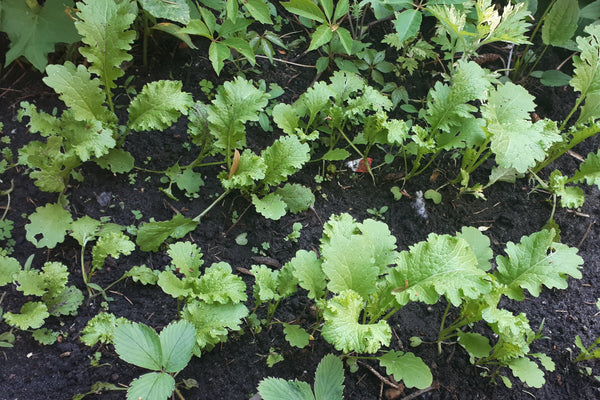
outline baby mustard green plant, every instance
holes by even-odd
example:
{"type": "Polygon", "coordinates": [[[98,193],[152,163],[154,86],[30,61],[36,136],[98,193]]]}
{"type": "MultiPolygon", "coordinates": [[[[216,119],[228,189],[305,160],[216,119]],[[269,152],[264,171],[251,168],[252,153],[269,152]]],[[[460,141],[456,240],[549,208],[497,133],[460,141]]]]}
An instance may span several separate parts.
{"type": "MultiPolygon", "coordinates": [[[[595,340],[589,347],[585,347],[580,337],[576,335],[575,341],[575,345],[580,351],[579,355],[575,358],[574,362],[579,362],[583,361],[596,359],[600,359],[600,337],[595,340]]],[[[596,306],[600,311],[600,297],[596,302],[596,306]]]]}
{"type": "Polygon", "coordinates": [[[174,376],[186,367],[192,356],[195,343],[195,327],[187,321],[177,321],[170,324],[158,334],[151,328],[141,323],[127,323],[118,325],[115,330],[113,342],[115,350],[121,359],[136,366],[154,371],[144,374],[132,381],[127,391],[127,400],[137,400],[141,399],[154,400],[166,400],[175,392],[181,398],[181,394],[177,388],[174,376]]]}
{"type": "Polygon", "coordinates": [[[344,373],[342,361],[333,354],[328,354],[320,362],[315,373],[314,392],[306,382],[296,380],[292,381],[287,381],[283,379],[270,377],[264,379],[259,383],[258,390],[261,397],[265,400],[298,399],[299,400],[339,400],[343,399],[344,379],[344,373]]]}
{"type": "Polygon", "coordinates": [[[133,168],[134,158],[121,147],[128,134],[133,131],[165,130],[182,114],[187,114],[187,109],[192,103],[191,95],[181,91],[181,82],[163,80],[148,83],[129,104],[126,125],[119,125],[115,109],[113,90],[117,87],[116,80],[124,75],[123,63],[133,58],[128,52],[136,34],[130,27],[137,13],[137,3],[131,0],[116,2],[108,0],[77,2],[76,27],[84,44],[80,49],[81,54],[86,58],[89,66],[77,65],[67,61],[64,65],[49,65],[46,69],[47,77],[43,78],[44,82],[58,93],[67,108],[61,114],[38,111],[35,105],[24,102],[19,113],[19,120],[28,116],[30,132],[40,134],[46,141],[32,141],[19,150],[19,164],[28,166],[36,185],[44,191],[60,193],[67,188],[70,178],[81,180],[82,176],[76,169],[85,162],[92,160],[102,167],[116,173],[128,172],[133,168]]]}

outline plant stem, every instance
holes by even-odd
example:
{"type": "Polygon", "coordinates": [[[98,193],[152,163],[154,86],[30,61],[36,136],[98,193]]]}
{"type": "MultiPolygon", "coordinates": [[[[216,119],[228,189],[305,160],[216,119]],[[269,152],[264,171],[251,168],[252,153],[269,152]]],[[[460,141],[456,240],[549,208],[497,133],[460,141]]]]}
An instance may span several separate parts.
{"type": "Polygon", "coordinates": [[[441,345],[442,341],[446,336],[447,335],[443,335],[444,331],[445,321],[448,315],[450,308],[451,303],[449,301],[444,312],[440,326],[437,345],[438,345],[438,353],[441,354],[442,352],[441,345]]]}
{"type": "Polygon", "coordinates": [[[201,213],[194,218],[193,217],[193,221],[198,222],[200,222],[200,219],[204,216],[219,202],[230,193],[231,189],[228,189],[222,194],[212,203],[201,213]]]}
{"type": "Polygon", "coordinates": [[[11,198],[10,197],[10,193],[13,191],[14,187],[14,180],[11,180],[11,187],[5,191],[1,191],[0,194],[8,196],[7,197],[7,204],[3,214],[1,218],[0,217],[0,221],[3,221],[5,218],[7,214],[10,207],[11,198]]]}

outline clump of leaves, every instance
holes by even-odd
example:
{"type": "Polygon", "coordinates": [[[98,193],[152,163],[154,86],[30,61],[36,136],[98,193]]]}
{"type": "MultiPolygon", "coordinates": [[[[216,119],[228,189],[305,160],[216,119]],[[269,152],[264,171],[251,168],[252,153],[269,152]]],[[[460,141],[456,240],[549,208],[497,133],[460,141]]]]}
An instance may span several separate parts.
{"type": "Polygon", "coordinates": [[[84,45],[79,50],[89,63],[88,67],[67,62],[63,65],[49,65],[46,69],[45,83],[57,92],[67,108],[61,115],[38,111],[35,105],[24,102],[19,113],[19,120],[28,116],[30,132],[41,134],[47,141],[32,141],[19,150],[19,164],[26,165],[31,169],[30,176],[41,190],[52,192],[63,192],[72,178],[83,179],[76,169],[84,162],[92,160],[102,167],[116,173],[129,172],[133,167],[133,157],[120,147],[130,131],[166,130],[181,114],[185,114],[192,103],[191,95],[181,91],[181,82],[163,80],[148,83],[131,102],[128,108],[128,123],[124,126],[119,126],[113,99],[117,79],[125,74],[120,64],[133,58],[128,52],[135,37],[135,31],[129,29],[137,13],[136,2],[130,0],[119,2],[107,0],[77,2],[77,9],[75,27],[81,35],[84,45]]]}
{"type": "Polygon", "coordinates": [[[261,397],[265,400],[296,399],[301,400],[340,400],[343,398],[344,380],[344,374],[343,365],[340,359],[332,354],[328,354],[320,362],[315,373],[314,393],[309,384],[297,380],[289,381],[283,379],[270,377],[264,379],[259,383],[258,390],[261,397]]]}

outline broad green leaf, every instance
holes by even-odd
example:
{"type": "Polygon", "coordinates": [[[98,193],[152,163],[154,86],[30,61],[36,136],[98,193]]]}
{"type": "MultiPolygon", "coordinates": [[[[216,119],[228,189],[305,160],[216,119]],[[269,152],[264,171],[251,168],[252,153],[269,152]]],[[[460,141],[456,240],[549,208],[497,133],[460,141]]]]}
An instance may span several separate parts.
{"type": "Polygon", "coordinates": [[[535,109],[534,97],[522,86],[516,85],[511,82],[507,82],[489,93],[488,101],[485,107],[482,107],[482,114],[487,120],[496,121],[502,124],[517,120],[528,120],[531,114],[535,109]]]}
{"type": "Polygon", "coordinates": [[[286,339],[290,345],[295,347],[302,348],[306,347],[310,340],[311,335],[298,325],[289,324],[283,323],[284,328],[283,329],[286,339]]]}
{"type": "Polygon", "coordinates": [[[273,300],[277,301],[281,299],[281,296],[278,289],[279,283],[279,275],[280,271],[271,269],[265,265],[253,265],[250,272],[255,277],[255,283],[253,287],[253,292],[256,302],[260,304],[273,300]]]}
{"type": "Polygon", "coordinates": [[[456,236],[465,240],[466,240],[470,247],[476,255],[478,264],[478,268],[487,271],[491,268],[490,260],[493,256],[493,251],[490,246],[490,239],[475,227],[470,227],[464,226],[456,236]]]}
{"type": "Polygon", "coordinates": [[[316,400],[343,400],[344,378],[344,371],[342,361],[336,356],[332,354],[327,354],[320,362],[317,368],[315,375],[314,391],[316,400]]]}
{"type": "Polygon", "coordinates": [[[583,106],[580,110],[580,115],[577,121],[577,124],[584,124],[591,123],[597,120],[600,116],[600,92],[595,92],[589,94],[586,98],[583,106]]]}
{"type": "Polygon", "coordinates": [[[315,50],[328,43],[332,40],[333,36],[333,32],[330,26],[326,24],[323,24],[318,27],[312,35],[311,43],[307,51],[315,50]]]}
{"type": "Polygon", "coordinates": [[[169,374],[162,372],[153,372],[144,374],[132,381],[127,392],[127,400],[138,400],[142,399],[147,400],[165,400],[172,394],[175,388],[175,379],[169,374]]]}
{"type": "Polygon", "coordinates": [[[335,34],[339,39],[347,55],[352,55],[353,38],[352,37],[351,33],[346,29],[342,27],[338,27],[335,31],[335,34]]]}
{"type": "Polygon", "coordinates": [[[526,357],[522,357],[514,360],[508,363],[508,366],[516,377],[531,387],[540,388],[545,384],[544,374],[537,364],[526,357]]]}
{"type": "Polygon", "coordinates": [[[551,192],[560,197],[560,206],[568,208],[577,208],[582,206],[585,200],[585,196],[583,191],[580,187],[570,186],[564,186],[568,181],[567,177],[562,175],[559,170],[555,170],[550,174],[549,185],[551,192]]]}
{"type": "Polygon", "coordinates": [[[66,7],[73,7],[73,0],[57,1],[49,1],[42,7],[35,2],[35,6],[30,7],[27,1],[19,0],[3,0],[0,6],[2,12],[0,16],[0,31],[6,32],[10,41],[10,48],[5,56],[5,67],[20,56],[24,56],[38,71],[44,71],[48,61],[47,59],[48,53],[54,52],[56,43],[73,43],[80,40],[72,21],[65,11],[66,7]]]}
{"type": "Polygon", "coordinates": [[[194,49],[198,49],[194,44],[189,34],[184,33],[180,32],[184,29],[182,27],[174,23],[166,22],[161,22],[152,26],[152,29],[158,30],[169,34],[177,38],[186,44],[189,48],[194,49]]]}
{"type": "Polygon", "coordinates": [[[42,299],[47,306],[50,314],[55,316],[66,315],[76,315],[79,307],[83,302],[84,298],[82,291],[73,286],[69,286],[58,292],[54,290],[49,291],[42,299]]]}
{"type": "Polygon", "coordinates": [[[422,19],[422,14],[419,10],[413,9],[409,9],[396,14],[395,16],[394,25],[399,41],[402,42],[415,36],[419,31],[422,19]]]}
{"type": "Polygon", "coordinates": [[[44,83],[45,83],[60,95],[59,97],[73,112],[74,117],[80,121],[110,121],[112,118],[104,105],[106,101],[106,96],[100,87],[101,81],[97,78],[92,78],[90,73],[86,67],[82,65],[76,66],[72,63],[68,61],[63,65],[49,65],[46,69],[47,77],[43,78],[44,83]]]}
{"type": "Polygon", "coordinates": [[[255,55],[253,50],[248,41],[240,38],[230,37],[232,38],[227,38],[220,42],[221,43],[234,50],[246,57],[247,61],[252,65],[255,65],[255,55]]]}
{"type": "Polygon", "coordinates": [[[132,100],[128,109],[129,117],[128,127],[135,131],[164,130],[171,126],[182,114],[187,115],[188,108],[192,106],[193,102],[192,96],[188,93],[181,91],[182,85],[182,81],[174,81],[162,80],[151,82],[145,85],[141,92],[132,100]]]}
{"type": "Polygon", "coordinates": [[[326,277],[321,268],[321,262],[317,257],[316,252],[309,252],[305,250],[299,250],[296,254],[296,256],[289,261],[293,272],[294,277],[298,279],[300,286],[308,291],[307,296],[312,299],[319,299],[323,297],[325,293],[326,283],[325,279],[326,277]]]}
{"type": "Polygon", "coordinates": [[[172,260],[172,265],[187,277],[197,278],[200,274],[199,268],[205,263],[202,259],[203,255],[200,248],[196,244],[189,242],[178,242],[176,243],[170,244],[167,253],[172,260]]]}
{"type": "Polygon", "coordinates": [[[542,40],[545,45],[558,46],[563,45],[570,40],[578,27],[579,7],[577,0],[560,0],[555,2],[548,14],[546,16],[542,28],[542,40]]]}
{"type": "Polygon", "coordinates": [[[455,306],[460,305],[466,298],[475,299],[490,291],[490,286],[487,274],[478,267],[477,257],[465,239],[446,235],[439,235],[431,233],[426,240],[411,246],[409,251],[400,252],[397,262],[397,267],[393,268],[387,278],[394,288],[393,293],[400,305],[404,305],[411,301],[420,301],[430,304],[437,302],[442,295],[455,306]]]}
{"type": "Polygon", "coordinates": [[[300,16],[322,23],[326,21],[326,17],[322,10],[313,2],[310,0],[291,0],[280,4],[288,11],[300,16]]]}
{"type": "Polygon", "coordinates": [[[105,260],[109,255],[117,260],[122,255],[129,255],[135,248],[135,244],[124,234],[120,232],[117,233],[111,232],[101,236],[97,241],[92,250],[92,268],[93,270],[102,268],[105,260]]]}
{"type": "Polygon", "coordinates": [[[349,12],[350,5],[349,4],[349,0],[339,0],[335,6],[335,11],[333,17],[333,21],[337,22],[349,12]]]}
{"type": "Polygon", "coordinates": [[[563,289],[567,287],[567,274],[577,279],[581,279],[582,275],[579,269],[583,263],[583,259],[577,255],[577,249],[563,244],[554,242],[555,230],[543,230],[528,236],[524,236],[518,245],[508,241],[506,248],[506,256],[500,256],[496,257],[497,269],[494,274],[502,284],[506,285],[504,292],[509,298],[516,300],[524,300],[523,289],[527,289],[531,295],[535,297],[539,296],[542,285],[548,288],[556,288],[563,289]]]}
{"type": "Polygon", "coordinates": [[[159,335],[162,353],[162,359],[164,371],[170,373],[175,373],[180,371],[187,365],[191,358],[193,349],[195,345],[196,341],[195,335],[196,331],[195,327],[189,322],[184,320],[171,323],[163,329],[159,335]]]}
{"type": "Polygon", "coordinates": [[[288,176],[298,171],[310,158],[309,152],[311,147],[306,143],[301,143],[296,136],[286,136],[277,140],[270,146],[261,152],[261,156],[266,165],[265,175],[263,179],[263,184],[268,185],[276,185],[286,180],[288,176]]]}
{"type": "Polygon", "coordinates": [[[0,269],[0,286],[6,285],[14,281],[14,277],[13,276],[21,270],[21,266],[19,262],[14,258],[2,255],[0,255],[0,265],[2,266],[0,269]]]}
{"type": "Polygon", "coordinates": [[[347,290],[328,300],[323,311],[323,315],[325,322],[322,329],[322,336],[337,349],[346,353],[354,351],[361,353],[375,353],[383,346],[388,346],[391,338],[391,330],[386,321],[381,320],[374,324],[363,324],[359,323],[359,318],[364,306],[364,301],[362,297],[352,290],[347,290]]]}
{"type": "Polygon", "coordinates": [[[114,332],[118,324],[122,324],[129,323],[129,321],[122,317],[116,318],[114,314],[104,312],[100,312],[88,321],[81,333],[82,333],[80,338],[82,342],[91,347],[99,342],[104,343],[112,343],[114,336],[114,332]]]}
{"type": "Polygon", "coordinates": [[[25,303],[21,308],[19,313],[15,314],[10,312],[5,312],[3,315],[5,321],[8,325],[13,326],[21,330],[36,329],[40,328],[44,324],[44,320],[50,316],[44,303],[40,302],[30,302],[25,303]]]}
{"type": "Polygon", "coordinates": [[[164,1],[146,0],[139,0],[142,8],[156,18],[168,19],[186,25],[190,20],[188,1],[184,0],[164,1]]]}
{"type": "Polygon", "coordinates": [[[339,161],[347,159],[350,155],[350,154],[347,150],[340,148],[336,148],[331,150],[330,150],[322,156],[322,159],[328,161],[339,161]]]}
{"type": "Polygon", "coordinates": [[[210,30],[204,21],[197,19],[191,19],[188,24],[184,27],[177,31],[181,34],[198,35],[209,39],[213,39],[212,32],[213,34],[213,30],[210,30]]]}
{"type": "Polygon", "coordinates": [[[531,328],[528,320],[524,314],[515,315],[508,310],[489,307],[481,311],[481,316],[490,326],[497,336],[497,342],[494,347],[493,352],[494,357],[501,362],[507,363],[513,360],[524,356],[530,352],[530,343],[534,340],[535,334],[531,328]]]}
{"type": "Polygon", "coordinates": [[[204,275],[196,282],[194,291],[197,297],[209,303],[239,303],[247,300],[246,289],[246,285],[240,277],[233,274],[231,266],[225,262],[219,262],[213,264],[205,270],[204,275]]]}
{"type": "Polygon", "coordinates": [[[114,173],[125,173],[129,172],[133,169],[135,160],[131,154],[125,150],[120,148],[114,148],[109,150],[108,154],[107,154],[102,157],[95,160],[96,163],[102,168],[107,169],[114,173]]]}
{"type": "Polygon", "coordinates": [[[33,330],[32,337],[42,345],[50,345],[54,344],[57,340],[61,332],[52,331],[46,328],[42,328],[34,331],[33,330]]]}
{"type": "Polygon", "coordinates": [[[176,214],[171,220],[158,222],[149,222],[142,225],[138,228],[136,243],[142,251],[157,251],[162,243],[169,237],[180,238],[184,236],[189,232],[194,230],[199,223],[180,214],[176,214]]]}
{"type": "Polygon", "coordinates": [[[150,327],[144,324],[138,323],[128,323],[124,324],[120,324],[115,328],[113,341],[115,349],[120,358],[127,362],[143,368],[159,371],[164,365],[161,346],[161,342],[158,334],[150,327]]]}
{"type": "Polygon", "coordinates": [[[109,95],[111,90],[116,87],[116,79],[124,75],[125,71],[121,67],[122,63],[133,58],[128,52],[136,35],[135,31],[129,29],[137,15],[137,2],[128,0],[117,2],[110,0],[85,0],[78,3],[77,7],[79,11],[77,15],[81,20],[74,23],[78,31],[83,37],[82,41],[87,45],[78,50],[91,64],[89,71],[98,75],[109,95]]]}
{"type": "Polygon", "coordinates": [[[310,387],[306,382],[302,382],[297,380],[289,381],[279,378],[268,377],[261,381],[258,386],[258,391],[263,400],[279,400],[283,399],[290,400],[316,400],[310,387]]]}
{"type": "Polygon", "coordinates": [[[575,174],[572,179],[573,181],[577,182],[581,182],[585,181],[589,185],[597,185],[600,189],[600,150],[596,153],[589,153],[586,158],[586,159],[580,166],[579,170],[575,174]]]}
{"type": "Polygon", "coordinates": [[[186,305],[180,314],[182,318],[194,324],[196,328],[196,342],[201,349],[207,348],[210,349],[217,343],[226,341],[229,330],[239,330],[243,319],[248,315],[248,310],[244,304],[238,303],[218,304],[220,303],[209,304],[202,302],[191,302],[186,305]]]}
{"type": "Polygon", "coordinates": [[[194,281],[189,279],[180,279],[171,271],[165,271],[160,272],[158,276],[157,283],[160,288],[167,294],[173,297],[178,299],[190,296],[193,294],[193,285],[194,281]]]}
{"type": "Polygon", "coordinates": [[[571,81],[571,85],[575,90],[580,92],[582,97],[586,98],[589,94],[600,91],[600,25],[589,25],[583,30],[590,35],[586,37],[577,37],[576,41],[581,52],[573,57],[574,76],[571,81]]]}
{"type": "Polygon", "coordinates": [[[492,346],[489,344],[489,340],[484,336],[480,334],[471,332],[464,332],[457,329],[458,343],[470,354],[472,364],[476,358],[483,358],[489,356],[492,350],[492,346]]]}
{"type": "Polygon", "coordinates": [[[287,183],[282,187],[277,188],[275,194],[279,196],[286,205],[287,210],[295,214],[306,210],[314,205],[315,197],[310,189],[300,184],[291,184],[287,183]]]}
{"type": "Polygon", "coordinates": [[[254,194],[252,194],[252,202],[256,209],[256,211],[265,217],[270,219],[277,220],[284,216],[286,213],[286,204],[278,194],[270,193],[262,198],[260,198],[254,194]]]}
{"type": "Polygon", "coordinates": [[[433,378],[429,367],[424,363],[420,357],[416,357],[413,353],[397,351],[392,350],[379,357],[380,365],[385,367],[388,375],[392,375],[397,382],[403,381],[407,387],[415,387],[419,389],[423,389],[431,385],[433,378]]]}
{"type": "Polygon", "coordinates": [[[92,121],[88,122],[78,121],[74,121],[65,126],[61,134],[65,139],[66,149],[70,152],[74,152],[80,160],[84,162],[89,160],[93,157],[101,157],[106,155],[115,147],[117,143],[113,137],[113,133],[111,129],[104,128],[100,121],[92,121]]]}
{"type": "Polygon", "coordinates": [[[209,49],[209,58],[215,72],[219,75],[221,71],[224,66],[224,61],[231,57],[230,49],[226,45],[219,42],[211,42],[209,49]]]}
{"type": "Polygon", "coordinates": [[[153,285],[157,284],[158,278],[158,270],[153,270],[144,265],[136,266],[132,267],[129,271],[125,272],[124,276],[132,278],[133,282],[138,282],[144,285],[149,285],[147,284],[153,285]]]}
{"type": "Polygon", "coordinates": [[[17,290],[22,292],[25,296],[41,296],[45,294],[47,290],[47,286],[44,280],[44,278],[40,271],[33,269],[29,269],[31,270],[19,271],[14,275],[15,280],[17,283],[17,290]]]}
{"type": "Polygon", "coordinates": [[[546,70],[541,74],[540,79],[540,83],[546,86],[553,87],[557,87],[564,86],[568,85],[572,78],[571,76],[557,70],[546,70]]]}
{"type": "Polygon", "coordinates": [[[25,225],[27,239],[38,248],[44,247],[53,248],[59,243],[63,242],[66,234],[70,227],[72,222],[72,218],[70,212],[64,209],[62,205],[57,203],[51,203],[44,206],[38,207],[34,213],[29,216],[29,223],[25,225]]]}
{"type": "Polygon", "coordinates": [[[243,153],[240,156],[237,169],[233,175],[229,176],[230,175],[227,171],[223,171],[219,176],[221,180],[222,186],[226,189],[244,189],[253,187],[255,181],[263,179],[265,175],[266,168],[265,161],[259,156],[254,153],[249,149],[245,149],[243,153]]]}
{"type": "Polygon", "coordinates": [[[273,23],[271,19],[270,14],[269,6],[262,0],[245,0],[244,5],[248,10],[253,18],[259,22],[263,24],[271,24],[273,23]]]}
{"type": "Polygon", "coordinates": [[[298,127],[300,119],[297,113],[296,108],[291,105],[283,103],[279,103],[273,108],[272,112],[273,120],[277,125],[285,133],[291,135],[295,133],[298,127]]]}

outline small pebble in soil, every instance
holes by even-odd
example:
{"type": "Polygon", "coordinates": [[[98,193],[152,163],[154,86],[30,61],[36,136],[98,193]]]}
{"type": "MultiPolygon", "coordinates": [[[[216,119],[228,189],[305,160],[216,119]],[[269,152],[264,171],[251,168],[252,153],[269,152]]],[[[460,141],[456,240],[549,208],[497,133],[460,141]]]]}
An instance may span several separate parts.
{"type": "Polygon", "coordinates": [[[105,207],[109,205],[111,201],[112,193],[110,192],[103,192],[96,196],[97,201],[100,206],[105,207]]]}

